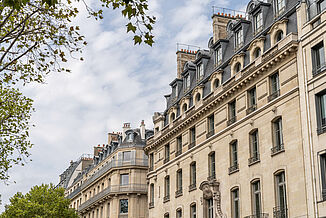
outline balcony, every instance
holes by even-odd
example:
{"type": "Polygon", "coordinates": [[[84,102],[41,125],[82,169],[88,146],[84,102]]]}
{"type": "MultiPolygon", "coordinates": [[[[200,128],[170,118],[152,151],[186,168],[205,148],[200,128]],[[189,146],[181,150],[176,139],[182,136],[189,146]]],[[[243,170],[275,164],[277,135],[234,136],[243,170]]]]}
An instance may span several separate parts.
{"type": "Polygon", "coordinates": [[[82,190],[89,185],[95,181],[106,173],[110,170],[114,168],[128,166],[141,166],[148,167],[148,159],[141,159],[135,158],[137,159],[132,159],[127,161],[119,160],[113,160],[109,162],[105,165],[98,171],[95,173],[81,185],[81,188],[82,190]]]}
{"type": "Polygon", "coordinates": [[[248,164],[249,166],[260,161],[260,158],[258,153],[257,155],[253,155],[255,156],[249,158],[248,160],[248,164]]]}
{"type": "Polygon", "coordinates": [[[195,190],[196,190],[196,184],[195,183],[190,185],[189,186],[189,192],[195,190]]]}
{"type": "Polygon", "coordinates": [[[129,184],[125,185],[118,185],[110,186],[105,189],[83,203],[79,206],[78,211],[81,211],[94,204],[95,203],[108,196],[113,196],[119,194],[127,194],[132,193],[143,194],[147,194],[147,184],[129,184]]]}
{"type": "Polygon", "coordinates": [[[317,133],[318,135],[322,134],[326,132],[326,121],[324,121],[324,123],[320,126],[317,128],[317,133]]]}
{"type": "Polygon", "coordinates": [[[165,196],[164,195],[163,202],[164,203],[165,203],[169,201],[170,201],[170,195],[169,194],[165,196]]]}
{"type": "Polygon", "coordinates": [[[229,174],[231,174],[235,172],[239,171],[239,165],[238,164],[234,164],[234,165],[229,167],[229,174]]]}
{"type": "Polygon", "coordinates": [[[73,198],[78,194],[79,194],[81,190],[81,186],[78,186],[74,191],[67,196],[68,199],[72,199],[73,198]]]}
{"type": "Polygon", "coordinates": [[[214,129],[211,129],[211,131],[210,129],[206,135],[206,138],[209,138],[214,135],[214,129]]]}
{"type": "Polygon", "coordinates": [[[246,110],[246,113],[247,115],[253,112],[257,109],[257,105],[256,104],[251,106],[246,110]]]}
{"type": "Polygon", "coordinates": [[[245,218],[269,218],[269,214],[267,213],[260,213],[258,214],[256,214],[243,217],[245,218]]]}
{"type": "Polygon", "coordinates": [[[287,215],[287,208],[281,207],[277,206],[279,207],[274,207],[273,210],[273,217],[276,218],[285,218],[289,217],[287,215]]]}
{"type": "Polygon", "coordinates": [[[195,141],[191,142],[188,146],[188,149],[190,149],[194,147],[195,145],[195,141]]]}
{"type": "Polygon", "coordinates": [[[324,71],[326,70],[326,65],[325,63],[321,63],[321,65],[319,66],[314,66],[312,70],[313,77],[317,76],[318,75],[324,71]]]}
{"type": "Polygon", "coordinates": [[[154,208],[154,202],[150,202],[149,205],[149,209],[154,208]]]}
{"type": "Polygon", "coordinates": [[[284,144],[279,144],[281,145],[278,145],[274,147],[271,148],[271,155],[274,155],[284,151],[284,144]]]}
{"type": "Polygon", "coordinates": [[[236,122],[236,116],[233,116],[232,118],[231,116],[227,122],[227,124],[228,126],[236,122]]]}
{"type": "Polygon", "coordinates": [[[182,149],[180,149],[176,151],[175,156],[176,157],[182,154],[182,149]]]}
{"type": "Polygon", "coordinates": [[[168,157],[170,156],[166,157],[163,161],[164,164],[168,162],[169,162],[170,158],[168,157]]]}
{"type": "Polygon", "coordinates": [[[175,196],[176,198],[183,195],[182,188],[178,188],[180,189],[175,192],[175,196]]]}
{"type": "Polygon", "coordinates": [[[280,96],[280,90],[278,90],[272,93],[272,94],[268,96],[268,100],[269,102],[275,99],[280,96]]]}

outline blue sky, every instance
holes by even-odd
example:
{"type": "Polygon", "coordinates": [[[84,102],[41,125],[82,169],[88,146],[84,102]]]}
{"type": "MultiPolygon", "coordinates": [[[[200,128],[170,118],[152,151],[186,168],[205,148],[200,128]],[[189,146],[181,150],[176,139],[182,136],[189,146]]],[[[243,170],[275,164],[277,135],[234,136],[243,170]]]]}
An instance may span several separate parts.
{"type": "MultiPolygon", "coordinates": [[[[157,22],[154,28],[155,43],[152,48],[145,45],[133,46],[132,35],[126,34],[125,21],[121,16],[119,11],[105,11],[105,19],[99,22],[86,18],[86,12],[81,8],[80,16],[74,21],[81,26],[81,30],[89,44],[84,50],[84,62],[72,61],[68,64],[73,73],[54,73],[48,76],[46,83],[41,85],[37,84],[28,85],[24,91],[27,95],[35,100],[34,105],[36,111],[33,115],[32,122],[36,127],[31,129],[31,140],[34,146],[31,152],[33,161],[22,167],[16,166],[10,170],[11,178],[7,185],[0,183],[0,191],[3,203],[0,207],[0,212],[4,210],[4,204],[9,203],[8,199],[18,191],[25,193],[33,186],[43,183],[58,183],[60,174],[69,166],[70,160],[75,160],[84,153],[92,153],[92,147],[98,144],[103,144],[107,142],[107,133],[111,131],[120,131],[124,122],[130,122],[133,128],[138,128],[143,118],[147,128],[152,128],[152,116],[155,111],[163,111],[165,107],[164,95],[170,92],[169,84],[176,76],[176,42],[207,48],[208,39],[212,36],[212,5],[236,9],[244,9],[248,1],[242,0],[233,1],[221,0],[149,0],[151,14],[157,17],[157,22]]],[[[91,4],[97,0],[88,0],[91,4]]]]}

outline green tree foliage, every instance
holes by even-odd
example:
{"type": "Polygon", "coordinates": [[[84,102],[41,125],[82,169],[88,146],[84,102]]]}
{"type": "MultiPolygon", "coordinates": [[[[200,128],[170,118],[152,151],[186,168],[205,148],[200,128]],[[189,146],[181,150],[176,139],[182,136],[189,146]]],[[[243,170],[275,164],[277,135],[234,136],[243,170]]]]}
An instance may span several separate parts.
{"type": "Polygon", "coordinates": [[[5,180],[9,178],[8,173],[8,169],[12,167],[15,164],[24,164],[24,159],[30,155],[28,150],[31,146],[29,139],[28,141],[29,133],[29,121],[31,114],[33,110],[32,105],[32,100],[22,95],[17,89],[5,87],[0,84],[0,180],[5,180]]]}
{"type": "Polygon", "coordinates": [[[19,192],[10,198],[10,204],[5,206],[5,211],[0,216],[0,218],[24,218],[28,217],[39,218],[60,218],[58,217],[67,218],[77,218],[78,216],[73,208],[69,208],[69,200],[64,197],[64,188],[55,188],[52,183],[51,185],[43,184],[41,186],[36,186],[32,187],[28,193],[24,195],[19,192]]]}

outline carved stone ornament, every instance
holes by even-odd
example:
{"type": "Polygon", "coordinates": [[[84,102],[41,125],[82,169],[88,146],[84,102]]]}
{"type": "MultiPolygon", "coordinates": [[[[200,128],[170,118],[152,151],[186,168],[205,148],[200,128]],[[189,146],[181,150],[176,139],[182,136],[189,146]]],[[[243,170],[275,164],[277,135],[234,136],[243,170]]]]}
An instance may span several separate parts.
{"type": "Polygon", "coordinates": [[[199,189],[203,191],[203,201],[209,199],[213,198],[214,217],[215,218],[226,218],[226,215],[223,214],[221,208],[221,196],[219,188],[219,182],[215,181],[217,180],[212,180],[210,181],[205,181],[201,183],[199,189]]]}

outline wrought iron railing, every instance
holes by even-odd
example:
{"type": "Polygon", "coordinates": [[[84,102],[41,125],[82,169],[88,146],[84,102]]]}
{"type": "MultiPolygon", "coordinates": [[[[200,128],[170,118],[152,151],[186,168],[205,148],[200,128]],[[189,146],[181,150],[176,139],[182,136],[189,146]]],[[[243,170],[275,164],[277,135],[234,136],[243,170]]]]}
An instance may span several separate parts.
{"type": "Polygon", "coordinates": [[[257,105],[256,104],[251,106],[246,110],[246,113],[247,115],[251,113],[257,109],[257,105]]]}
{"type": "Polygon", "coordinates": [[[148,159],[140,159],[137,158],[126,161],[120,160],[113,160],[109,162],[96,172],[80,186],[82,190],[104,174],[111,169],[114,168],[126,166],[148,166],[148,159]]]}
{"type": "Polygon", "coordinates": [[[248,164],[250,165],[259,161],[260,159],[259,154],[258,154],[256,155],[255,155],[249,158],[248,160],[248,164]]]}
{"type": "Polygon", "coordinates": [[[182,193],[182,188],[178,188],[180,189],[175,192],[175,197],[177,197],[182,196],[183,192],[182,193]]]}
{"type": "Polygon", "coordinates": [[[323,133],[326,132],[326,124],[323,124],[317,128],[317,133],[318,135],[323,133]]]}
{"type": "Polygon", "coordinates": [[[81,211],[98,201],[107,196],[111,195],[115,195],[121,193],[142,193],[146,194],[147,192],[147,184],[129,184],[125,185],[118,185],[110,186],[105,189],[94,196],[80,205],[78,209],[78,211],[81,211]]]}
{"type": "Polygon", "coordinates": [[[280,96],[280,90],[278,90],[272,93],[272,94],[268,96],[268,101],[272,101],[273,100],[280,96]]]}
{"type": "Polygon", "coordinates": [[[277,145],[271,148],[271,153],[272,155],[278,153],[282,151],[284,151],[284,144],[280,144],[278,145],[277,145]]]}
{"type": "Polygon", "coordinates": [[[230,174],[239,170],[239,164],[235,164],[229,167],[229,174],[230,174]]]}
{"type": "Polygon", "coordinates": [[[210,129],[206,135],[206,138],[208,138],[214,135],[214,129],[211,129],[211,131],[210,129]]]}
{"type": "Polygon", "coordinates": [[[170,201],[170,195],[169,194],[165,196],[164,195],[163,202],[164,203],[170,201]]]}
{"type": "Polygon", "coordinates": [[[228,126],[236,122],[236,116],[233,116],[232,118],[231,116],[227,122],[227,124],[228,126]]]}
{"type": "Polygon", "coordinates": [[[269,216],[269,214],[267,213],[260,213],[256,214],[243,217],[245,218],[268,218],[269,216]]]}
{"type": "Polygon", "coordinates": [[[150,210],[152,208],[154,208],[154,202],[150,202],[149,205],[150,210]]]}
{"type": "Polygon", "coordinates": [[[322,63],[319,65],[313,67],[312,72],[313,76],[316,76],[325,70],[326,70],[326,66],[325,62],[323,63],[322,63]]]}
{"type": "Polygon", "coordinates": [[[188,146],[188,149],[190,149],[194,147],[195,145],[195,141],[191,142],[188,146]]]}
{"type": "Polygon", "coordinates": [[[276,218],[285,218],[289,217],[287,215],[287,208],[285,207],[281,207],[277,206],[279,207],[274,207],[273,210],[273,217],[276,218]]]}

